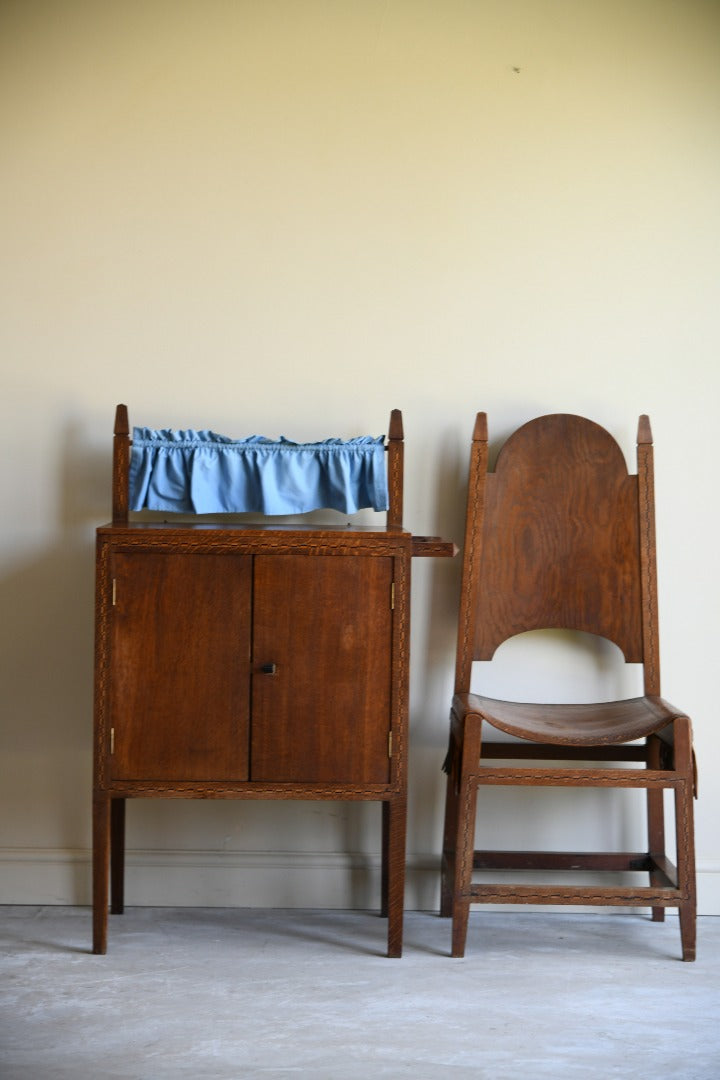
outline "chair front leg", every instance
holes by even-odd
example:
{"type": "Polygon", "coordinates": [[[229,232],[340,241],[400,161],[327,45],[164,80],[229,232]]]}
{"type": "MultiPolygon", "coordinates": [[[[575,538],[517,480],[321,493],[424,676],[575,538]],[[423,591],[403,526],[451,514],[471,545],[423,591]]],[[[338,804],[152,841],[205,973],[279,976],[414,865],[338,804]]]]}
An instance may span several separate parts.
{"type": "Polygon", "coordinates": [[[444,767],[447,773],[441,873],[440,917],[451,917],[453,909],[453,898],[455,883],[456,839],[459,801],[459,749],[456,741],[451,734],[448,753],[444,767]]]}
{"type": "Polygon", "coordinates": [[[678,886],[683,895],[679,908],[682,953],[683,961],[693,961],[696,957],[696,915],[697,911],[694,842],[694,810],[693,803],[695,790],[691,724],[688,718],[682,717],[675,721],[675,770],[684,777],[684,782],[675,788],[675,803],[678,886]]]}
{"type": "Polygon", "coordinates": [[[475,844],[475,828],[479,758],[480,754],[482,717],[477,714],[468,714],[464,719],[460,758],[460,777],[455,824],[454,866],[452,908],[452,956],[457,958],[464,957],[471,899],[470,895],[475,844]]]}

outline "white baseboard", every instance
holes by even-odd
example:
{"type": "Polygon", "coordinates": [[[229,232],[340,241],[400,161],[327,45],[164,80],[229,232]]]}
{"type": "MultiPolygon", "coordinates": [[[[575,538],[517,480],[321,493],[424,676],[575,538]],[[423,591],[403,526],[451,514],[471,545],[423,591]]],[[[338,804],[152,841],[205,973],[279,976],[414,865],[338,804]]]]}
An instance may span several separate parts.
{"type": "MultiPolygon", "coordinates": [[[[127,851],[125,896],[127,905],[154,906],[245,907],[372,909],[379,907],[380,885],[380,854],[333,852],[274,852],[131,850],[127,851]]],[[[91,855],[87,849],[5,849],[0,849],[0,904],[89,906],[91,900],[91,855]]],[[[437,910],[439,899],[439,860],[436,856],[410,856],[406,871],[406,910],[437,910]]],[[[720,861],[703,862],[698,869],[698,911],[700,915],[720,916],[720,861]]]]}
{"type": "MultiPolygon", "coordinates": [[[[236,852],[196,850],[128,850],[126,856],[125,903],[142,906],[292,907],[305,908],[373,908],[379,906],[380,884],[380,856],[359,853],[317,852],[236,852]]],[[[91,853],[84,849],[0,849],[0,904],[42,904],[87,905],[91,902],[91,853]]]]}

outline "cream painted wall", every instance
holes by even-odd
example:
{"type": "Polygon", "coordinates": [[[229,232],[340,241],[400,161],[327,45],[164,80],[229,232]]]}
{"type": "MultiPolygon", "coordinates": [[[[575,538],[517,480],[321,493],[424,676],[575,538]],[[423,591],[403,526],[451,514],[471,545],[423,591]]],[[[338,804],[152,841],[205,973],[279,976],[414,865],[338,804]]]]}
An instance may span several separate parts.
{"type": "MultiPolygon", "coordinates": [[[[720,759],[714,700],[718,592],[714,422],[718,399],[718,251],[720,247],[720,6],[711,0],[173,0],[6,0],[0,7],[0,249],[2,469],[0,902],[89,902],[93,529],[108,517],[110,437],[115,402],[128,401],[133,421],[154,426],[208,426],[232,435],[284,433],[297,439],[384,431],[391,406],[403,408],[406,428],[406,525],[461,539],[463,486],[474,413],[486,408],[494,442],[531,416],[548,411],[583,412],[611,429],[633,464],[636,416],[649,412],[655,433],[664,693],[694,716],[702,782],[697,825],[701,912],[720,914],[719,797],[711,776],[720,759]]],[[[373,805],[155,802],[130,806],[130,903],[367,905],[376,903],[380,811],[373,805]]],[[[408,905],[436,904],[447,708],[451,689],[459,564],[420,562],[414,567],[408,905]]],[[[592,842],[629,843],[639,831],[624,824],[631,797],[576,794],[580,810],[556,795],[501,797],[503,843],[523,844],[523,811],[552,830],[542,844],[574,843],[586,825],[592,842]]],[[[577,669],[571,692],[614,695],[635,685],[609,651],[593,652],[545,636],[538,652],[514,642],[523,670],[508,692],[560,695],[564,668],[577,669]]]]}

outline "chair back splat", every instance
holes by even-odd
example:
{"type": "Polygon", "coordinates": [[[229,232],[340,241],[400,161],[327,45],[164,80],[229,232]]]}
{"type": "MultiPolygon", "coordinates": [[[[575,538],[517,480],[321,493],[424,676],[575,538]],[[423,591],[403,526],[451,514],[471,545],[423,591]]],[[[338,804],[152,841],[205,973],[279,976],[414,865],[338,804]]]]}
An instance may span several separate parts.
{"type": "Polygon", "coordinates": [[[540,417],[519,428],[500,449],[494,471],[488,471],[488,430],[486,414],[478,413],[474,429],[470,464],[454,699],[452,704],[442,881],[442,913],[453,917],[453,955],[463,955],[470,902],[646,905],[660,922],[668,905],[679,909],[684,959],[695,958],[695,893],[692,819],[694,786],[691,732],[689,717],[660,697],[652,439],[648,417],[641,415],[638,430],[638,473],[629,475],[621,448],[608,432],[590,420],[564,413],[540,417]],[[638,787],[647,789],[649,851],[587,854],[475,851],[475,811],[478,785],[638,787]],[[627,662],[643,664],[644,696],[627,700],[576,705],[505,702],[471,692],[473,660],[491,661],[499,645],[517,634],[541,628],[589,632],[616,643],[627,662]],[[554,873],[570,869],[648,872],[650,886],[492,885],[472,882],[473,870],[536,869],[554,873]],[[665,856],[662,788],[674,790],[677,843],[677,868],[665,856]],[[484,741],[489,728],[522,740],[515,743],[484,741]],[[523,760],[521,767],[487,765],[498,758],[523,760]],[[642,767],[609,768],[608,762],[640,762],[642,767]],[[527,761],[543,758],[543,768],[529,768],[527,761]]]}

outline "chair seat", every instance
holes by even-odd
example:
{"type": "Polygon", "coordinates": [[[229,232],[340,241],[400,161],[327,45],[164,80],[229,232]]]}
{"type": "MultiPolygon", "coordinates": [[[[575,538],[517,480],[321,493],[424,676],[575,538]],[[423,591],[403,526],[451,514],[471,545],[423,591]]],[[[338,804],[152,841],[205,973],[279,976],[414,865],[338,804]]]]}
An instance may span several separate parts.
{"type": "Polygon", "coordinates": [[[521,739],[557,745],[576,746],[598,746],[623,744],[660,732],[680,716],[686,715],[659,697],[645,696],[624,700],[587,704],[545,704],[512,702],[474,694],[456,694],[453,700],[453,711],[459,716],[469,712],[478,713],[494,728],[521,739]]]}

